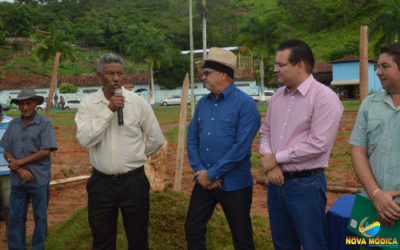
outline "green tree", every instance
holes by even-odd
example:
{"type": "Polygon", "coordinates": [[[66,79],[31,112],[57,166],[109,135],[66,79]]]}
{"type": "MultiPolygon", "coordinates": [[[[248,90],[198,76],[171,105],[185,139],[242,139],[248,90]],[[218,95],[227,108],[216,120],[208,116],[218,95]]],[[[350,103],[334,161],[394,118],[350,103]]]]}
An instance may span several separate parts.
{"type": "Polygon", "coordinates": [[[59,92],[62,93],[76,93],[78,92],[78,88],[74,85],[69,83],[62,83],[60,87],[59,88],[59,92]]]}
{"type": "Polygon", "coordinates": [[[190,60],[189,55],[182,55],[177,49],[171,56],[172,60],[172,64],[161,64],[161,67],[159,68],[156,67],[154,75],[157,83],[169,89],[173,89],[182,86],[183,78],[184,80],[185,73],[189,72],[190,68],[190,60]]]}
{"type": "Polygon", "coordinates": [[[375,44],[375,49],[377,53],[379,47],[388,44],[398,41],[400,33],[400,5],[399,1],[391,0],[383,0],[384,8],[377,16],[369,34],[370,38],[377,36],[379,38],[375,44]]]}
{"type": "Polygon", "coordinates": [[[250,49],[257,54],[260,61],[260,78],[261,98],[264,94],[264,69],[265,57],[268,56],[273,57],[275,53],[276,48],[282,37],[283,29],[279,29],[277,22],[272,18],[268,16],[254,15],[250,15],[245,19],[243,23],[239,28],[239,35],[238,39],[242,47],[250,49]]]}
{"type": "Polygon", "coordinates": [[[0,44],[4,43],[5,39],[4,24],[1,19],[1,16],[0,19],[0,44]]]}
{"type": "Polygon", "coordinates": [[[32,10],[30,6],[17,4],[5,3],[0,3],[0,15],[4,24],[6,36],[12,34],[14,35],[28,37],[34,30],[34,17],[32,14],[32,10]]]}
{"type": "Polygon", "coordinates": [[[167,40],[164,31],[147,24],[140,23],[137,28],[137,35],[131,39],[133,39],[131,43],[127,49],[127,55],[131,56],[135,62],[146,63],[148,67],[150,73],[151,87],[151,104],[154,104],[154,81],[153,70],[155,66],[160,68],[162,63],[169,64],[171,63],[171,58],[170,56],[171,48],[167,40]]]}
{"type": "Polygon", "coordinates": [[[52,26],[49,31],[50,33],[49,35],[45,35],[36,33],[33,37],[34,42],[35,41],[39,43],[35,47],[33,52],[34,56],[38,58],[43,64],[49,61],[51,61],[57,52],[61,52],[61,60],[71,59],[72,61],[75,59],[73,51],[72,44],[75,40],[71,35],[66,35],[63,31],[59,30],[54,26],[52,26]]]}

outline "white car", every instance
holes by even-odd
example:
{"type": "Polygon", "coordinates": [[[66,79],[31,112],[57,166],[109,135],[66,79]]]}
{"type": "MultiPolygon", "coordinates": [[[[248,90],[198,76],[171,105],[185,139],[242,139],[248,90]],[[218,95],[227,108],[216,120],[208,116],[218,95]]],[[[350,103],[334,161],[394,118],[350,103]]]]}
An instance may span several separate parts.
{"type": "MultiPolygon", "coordinates": [[[[163,106],[176,105],[180,105],[181,103],[181,96],[175,96],[177,95],[170,97],[161,101],[161,105],[163,106]]],[[[188,96],[188,100],[187,102],[188,104],[190,103],[190,99],[188,96]]]]}
{"type": "Polygon", "coordinates": [[[80,104],[80,100],[69,100],[65,103],[64,108],[65,110],[76,109],[78,109],[80,104]]]}
{"type": "MultiPolygon", "coordinates": [[[[275,92],[276,91],[270,90],[264,90],[264,96],[265,100],[264,101],[268,102],[270,101],[272,97],[275,92]]],[[[252,96],[255,101],[257,102],[261,101],[260,98],[260,96],[258,95],[254,95],[256,96],[252,96]]]]}
{"type": "Polygon", "coordinates": [[[47,103],[45,100],[42,104],[38,105],[37,104],[36,110],[41,111],[46,109],[47,103]]]}

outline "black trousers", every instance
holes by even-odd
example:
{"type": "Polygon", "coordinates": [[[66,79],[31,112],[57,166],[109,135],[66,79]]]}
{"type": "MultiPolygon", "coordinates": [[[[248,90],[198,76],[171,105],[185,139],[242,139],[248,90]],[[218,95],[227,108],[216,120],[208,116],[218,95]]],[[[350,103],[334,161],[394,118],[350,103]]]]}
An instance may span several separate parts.
{"type": "Polygon", "coordinates": [[[211,217],[217,203],[220,203],[230,227],[234,245],[236,250],[243,249],[254,249],[254,245],[252,233],[252,227],[250,213],[253,188],[249,187],[242,189],[229,192],[223,191],[219,189],[213,190],[203,189],[200,184],[196,183],[193,189],[185,224],[185,229],[188,248],[190,250],[206,250],[206,224],[211,217]]]}
{"type": "Polygon", "coordinates": [[[148,236],[147,232],[149,212],[149,193],[150,185],[142,166],[141,168],[131,171],[126,174],[115,176],[105,175],[95,169],[92,175],[88,181],[86,188],[88,193],[88,216],[93,238],[93,250],[101,249],[108,250],[116,249],[116,238],[117,228],[118,210],[121,209],[124,226],[130,249],[148,250],[148,236]]]}

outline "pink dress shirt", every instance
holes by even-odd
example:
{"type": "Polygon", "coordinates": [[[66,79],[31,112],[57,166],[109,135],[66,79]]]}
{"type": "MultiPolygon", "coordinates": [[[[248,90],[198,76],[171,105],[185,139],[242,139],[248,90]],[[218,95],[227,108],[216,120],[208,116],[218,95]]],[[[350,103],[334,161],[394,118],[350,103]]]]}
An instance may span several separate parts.
{"type": "Polygon", "coordinates": [[[283,171],[299,171],[317,168],[327,168],[331,149],[334,143],[343,111],[343,107],[338,97],[331,89],[315,80],[311,74],[292,94],[286,86],[281,88],[273,95],[264,121],[260,129],[260,153],[274,153],[277,161],[283,171]]]}

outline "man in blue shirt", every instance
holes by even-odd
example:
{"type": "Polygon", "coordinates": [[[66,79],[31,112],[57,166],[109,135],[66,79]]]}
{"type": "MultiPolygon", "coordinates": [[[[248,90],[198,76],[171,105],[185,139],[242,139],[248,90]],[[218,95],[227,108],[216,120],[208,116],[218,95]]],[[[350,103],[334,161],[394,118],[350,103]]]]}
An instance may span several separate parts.
{"type": "Polygon", "coordinates": [[[19,107],[22,116],[12,119],[0,142],[0,146],[4,148],[4,157],[8,161],[11,171],[10,175],[11,185],[9,212],[8,245],[9,249],[26,249],[26,217],[29,201],[32,200],[35,225],[32,242],[32,249],[44,249],[44,247],[47,231],[47,210],[49,198],[49,187],[51,167],[51,161],[50,156],[51,152],[57,150],[57,146],[54,131],[50,122],[47,118],[43,117],[36,113],[36,105],[43,103],[44,98],[37,95],[33,89],[25,88],[18,94],[17,99],[12,99],[12,103],[16,103],[19,107]]]}
{"type": "Polygon", "coordinates": [[[221,205],[230,226],[235,249],[254,249],[250,213],[252,198],[253,179],[250,168],[251,145],[260,125],[260,115],[255,102],[250,96],[235,87],[232,78],[241,76],[241,72],[236,66],[236,55],[230,51],[219,48],[211,48],[207,59],[202,61],[203,73],[202,79],[206,87],[211,93],[201,98],[196,107],[195,113],[189,126],[187,140],[187,150],[189,162],[195,173],[195,185],[193,189],[185,225],[186,236],[189,249],[206,249],[206,225],[218,202],[221,205]]]}
{"type": "MultiPolygon", "coordinates": [[[[8,166],[8,162],[5,160],[3,155],[4,149],[0,146],[0,208],[1,220],[5,220],[6,234],[4,238],[3,236],[3,241],[7,241],[8,223],[9,202],[10,188],[10,170],[8,166]]],[[[2,113],[2,107],[0,104],[0,139],[1,139],[8,126],[9,122],[12,118],[9,117],[2,113]]]]}

